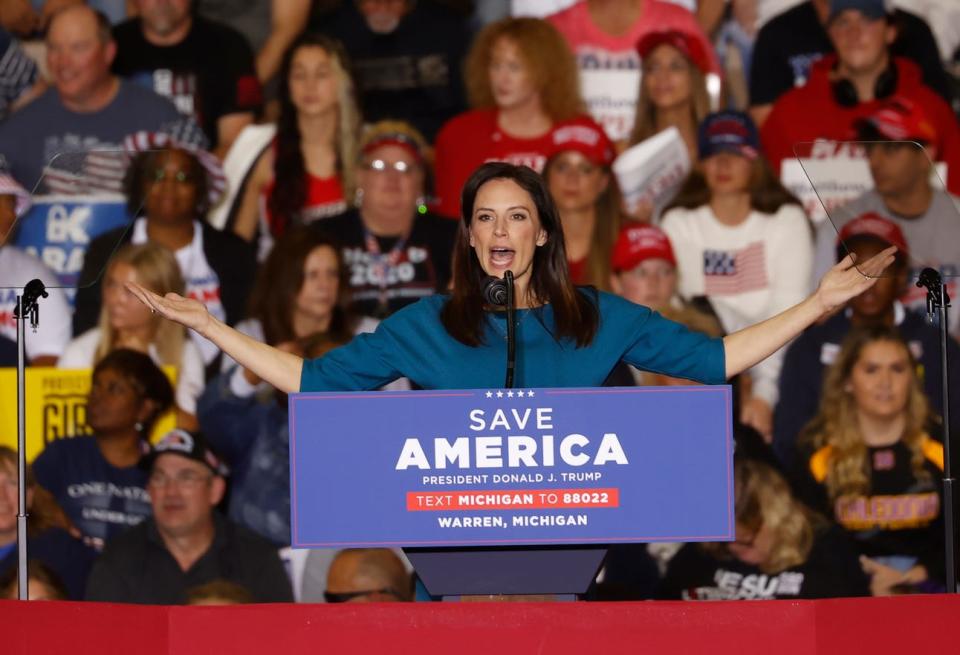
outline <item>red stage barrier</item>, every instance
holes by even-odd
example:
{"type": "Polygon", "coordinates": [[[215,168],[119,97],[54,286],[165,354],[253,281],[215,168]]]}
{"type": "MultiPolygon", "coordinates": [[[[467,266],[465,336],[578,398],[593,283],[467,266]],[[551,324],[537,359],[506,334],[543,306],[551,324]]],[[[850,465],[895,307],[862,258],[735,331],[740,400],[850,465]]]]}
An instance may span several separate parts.
{"type": "Polygon", "coordinates": [[[221,607],[171,607],[76,603],[0,601],[0,652],[11,655],[64,654],[189,655],[315,653],[528,653],[594,655],[649,653],[811,654],[820,653],[857,654],[958,652],[955,622],[960,616],[960,596],[945,596],[799,601],[581,603],[433,603],[360,605],[268,605],[221,607]]]}

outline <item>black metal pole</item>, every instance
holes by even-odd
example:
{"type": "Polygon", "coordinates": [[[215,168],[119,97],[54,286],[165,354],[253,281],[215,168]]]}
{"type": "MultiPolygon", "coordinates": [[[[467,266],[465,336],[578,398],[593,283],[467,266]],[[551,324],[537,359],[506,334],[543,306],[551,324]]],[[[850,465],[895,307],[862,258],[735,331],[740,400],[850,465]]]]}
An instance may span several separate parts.
{"type": "Polygon", "coordinates": [[[947,593],[957,593],[955,521],[954,510],[954,480],[952,470],[949,381],[947,348],[949,336],[948,331],[948,309],[950,302],[943,279],[939,272],[931,268],[925,268],[921,272],[916,285],[927,289],[927,310],[928,320],[932,320],[935,310],[939,319],[941,368],[941,380],[944,452],[943,503],[945,539],[945,578],[947,593]]]}
{"type": "Polygon", "coordinates": [[[504,388],[511,389],[514,385],[514,378],[516,346],[515,301],[514,277],[512,271],[507,270],[504,275],[504,279],[506,283],[507,295],[506,303],[507,321],[507,359],[506,378],[504,388]]]}
{"type": "Polygon", "coordinates": [[[25,382],[25,342],[24,325],[27,319],[27,310],[23,302],[23,296],[17,294],[14,317],[17,325],[17,395],[18,443],[17,447],[18,461],[18,502],[17,525],[18,563],[18,600],[25,600],[29,599],[28,588],[28,574],[27,565],[28,557],[27,528],[26,477],[25,382]]]}
{"type": "Polygon", "coordinates": [[[18,355],[17,372],[18,407],[18,503],[17,526],[18,554],[18,600],[25,600],[29,599],[28,588],[28,551],[27,524],[28,516],[26,498],[26,423],[25,400],[25,325],[29,319],[32,329],[36,330],[39,320],[39,299],[49,297],[42,280],[34,279],[27,283],[21,294],[17,295],[14,317],[17,323],[17,351],[18,355]]]}

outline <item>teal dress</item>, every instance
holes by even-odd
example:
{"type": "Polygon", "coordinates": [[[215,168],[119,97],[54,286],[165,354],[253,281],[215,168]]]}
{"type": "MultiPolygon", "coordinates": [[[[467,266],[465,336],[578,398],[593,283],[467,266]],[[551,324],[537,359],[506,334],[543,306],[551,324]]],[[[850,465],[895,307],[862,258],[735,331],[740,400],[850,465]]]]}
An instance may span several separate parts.
{"type": "MultiPolygon", "coordinates": [[[[517,388],[586,387],[600,386],[620,360],[644,370],[711,384],[726,382],[723,340],[691,331],[645,307],[601,291],[595,295],[600,317],[598,332],[590,345],[578,348],[571,339],[556,339],[553,333],[553,312],[550,305],[517,311],[517,352],[515,382],[517,388]]],[[[484,343],[477,347],[466,346],[448,334],[439,317],[448,296],[431,296],[406,307],[381,322],[376,332],[358,335],[350,343],[316,359],[305,361],[299,389],[304,392],[376,389],[402,376],[424,389],[500,388],[503,384],[506,358],[506,314],[492,312],[485,314],[484,343]]]]}

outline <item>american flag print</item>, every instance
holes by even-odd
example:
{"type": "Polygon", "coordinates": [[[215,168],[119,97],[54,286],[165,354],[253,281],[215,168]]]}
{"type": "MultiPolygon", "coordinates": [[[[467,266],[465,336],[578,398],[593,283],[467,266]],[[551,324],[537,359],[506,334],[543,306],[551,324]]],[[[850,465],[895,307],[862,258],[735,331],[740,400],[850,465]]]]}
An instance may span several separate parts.
{"type": "Polygon", "coordinates": [[[704,251],[703,260],[705,284],[704,291],[705,295],[734,295],[762,289],[768,285],[765,258],[765,247],[763,241],[756,241],[739,250],[729,251],[708,249],[704,251]]]}

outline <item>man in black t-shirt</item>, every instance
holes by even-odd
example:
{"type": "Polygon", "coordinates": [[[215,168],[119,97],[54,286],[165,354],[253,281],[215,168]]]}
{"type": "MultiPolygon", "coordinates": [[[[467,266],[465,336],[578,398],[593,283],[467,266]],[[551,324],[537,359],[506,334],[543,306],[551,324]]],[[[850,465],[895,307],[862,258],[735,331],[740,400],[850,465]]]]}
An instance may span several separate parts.
{"type": "Polygon", "coordinates": [[[397,119],[412,123],[431,143],[443,122],[466,109],[461,70],[461,64],[470,41],[465,18],[429,0],[382,2],[367,0],[347,0],[333,12],[315,15],[310,22],[310,27],[333,36],[343,42],[351,58],[357,80],[365,121],[372,122],[388,119],[397,119]]]}
{"type": "Polygon", "coordinates": [[[169,0],[159,3],[154,0],[135,0],[139,15],[113,28],[118,52],[113,64],[113,72],[137,82],[172,100],[182,114],[192,116],[203,129],[216,152],[222,155],[242,129],[253,121],[261,102],[261,89],[256,75],[252,50],[244,37],[230,27],[192,15],[192,0],[169,0]]]}
{"type": "MultiPolygon", "coordinates": [[[[775,100],[792,88],[806,84],[813,63],[835,50],[825,28],[833,4],[863,10],[872,5],[884,6],[881,0],[808,0],[775,17],[763,26],[758,34],[754,47],[750,75],[750,96],[751,114],[758,126],[766,119],[775,100]]],[[[898,9],[890,13],[890,19],[897,31],[897,36],[891,47],[891,55],[912,58],[922,69],[924,83],[949,101],[950,97],[946,76],[933,34],[925,20],[911,13],[898,9]]]]}
{"type": "Polygon", "coordinates": [[[293,601],[290,582],[275,548],[261,537],[221,517],[215,509],[226,491],[226,468],[208,447],[201,436],[176,429],[165,435],[152,451],[141,459],[140,467],[149,470],[148,485],[153,516],[111,540],[91,572],[87,587],[87,599],[106,602],[158,604],[184,604],[187,600],[187,589],[223,579],[243,586],[259,603],[293,601]]]}

